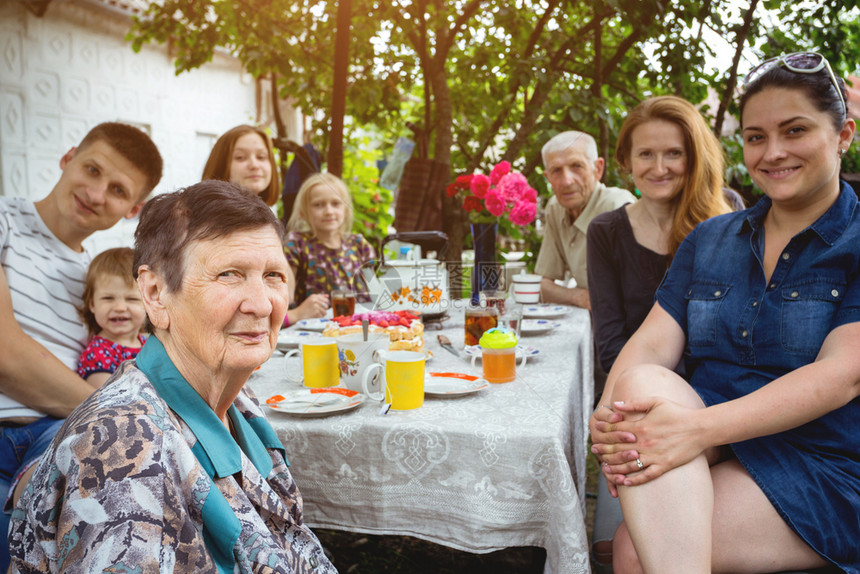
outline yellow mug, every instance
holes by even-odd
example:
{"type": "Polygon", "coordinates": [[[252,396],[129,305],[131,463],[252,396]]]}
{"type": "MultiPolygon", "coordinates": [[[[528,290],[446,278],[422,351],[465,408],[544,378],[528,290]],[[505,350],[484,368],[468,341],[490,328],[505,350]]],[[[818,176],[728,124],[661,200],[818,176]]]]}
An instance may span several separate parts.
{"type": "Polygon", "coordinates": [[[364,393],[373,399],[390,403],[390,408],[394,410],[410,410],[419,408],[423,405],[424,399],[425,357],[424,353],[412,351],[380,351],[380,362],[369,365],[363,376],[362,385],[364,393]],[[383,370],[383,379],[380,385],[380,390],[378,394],[374,394],[368,387],[375,370],[383,370]]]}
{"type": "Polygon", "coordinates": [[[287,359],[298,354],[302,356],[303,380],[297,380],[287,376],[288,380],[304,384],[305,387],[317,388],[337,386],[340,381],[340,373],[338,365],[338,356],[336,340],[330,337],[321,337],[321,338],[301,342],[298,349],[290,350],[285,356],[284,362],[286,370],[287,359]]]}

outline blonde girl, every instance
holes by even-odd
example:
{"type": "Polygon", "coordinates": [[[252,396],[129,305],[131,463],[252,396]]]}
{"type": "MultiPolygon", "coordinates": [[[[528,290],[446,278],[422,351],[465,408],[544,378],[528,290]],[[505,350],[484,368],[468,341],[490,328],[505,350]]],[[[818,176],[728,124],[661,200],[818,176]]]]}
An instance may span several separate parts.
{"type": "Polygon", "coordinates": [[[294,299],[297,313],[308,311],[314,316],[322,316],[328,304],[328,294],[335,289],[356,287],[354,278],[362,265],[375,258],[375,251],[363,236],[350,232],[353,219],[353,207],[351,198],[344,182],[339,178],[327,173],[317,173],[306,179],[298,192],[294,210],[288,223],[288,233],[286,241],[287,258],[296,277],[294,299]]]}

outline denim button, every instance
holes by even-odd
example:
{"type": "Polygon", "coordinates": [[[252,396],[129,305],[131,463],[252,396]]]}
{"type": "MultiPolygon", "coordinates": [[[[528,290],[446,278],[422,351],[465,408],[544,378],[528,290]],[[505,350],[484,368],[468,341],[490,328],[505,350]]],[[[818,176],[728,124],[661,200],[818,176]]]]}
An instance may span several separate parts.
{"type": "Polygon", "coordinates": [[[788,260],[790,258],[790,254],[788,253],[783,253],[782,255],[782,259],[784,260],[788,260]]]}
{"type": "Polygon", "coordinates": [[[775,283],[771,283],[769,286],[770,289],[774,289],[776,286],[776,284],[775,283]]]}
{"type": "Polygon", "coordinates": [[[789,295],[793,298],[797,298],[799,295],[800,294],[796,291],[794,291],[789,295]]]}
{"type": "Polygon", "coordinates": [[[839,296],[839,292],[837,289],[833,289],[831,292],[831,294],[833,297],[837,297],[839,296]]]}
{"type": "Polygon", "coordinates": [[[743,330],[741,334],[742,338],[746,338],[748,336],[748,332],[747,330],[743,330]]]}
{"type": "Polygon", "coordinates": [[[755,301],[752,303],[752,307],[757,307],[758,303],[759,302],[755,301]]]}
{"type": "Polygon", "coordinates": [[[714,296],[717,297],[719,297],[721,295],[721,291],[718,290],[714,292],[714,296]]]}

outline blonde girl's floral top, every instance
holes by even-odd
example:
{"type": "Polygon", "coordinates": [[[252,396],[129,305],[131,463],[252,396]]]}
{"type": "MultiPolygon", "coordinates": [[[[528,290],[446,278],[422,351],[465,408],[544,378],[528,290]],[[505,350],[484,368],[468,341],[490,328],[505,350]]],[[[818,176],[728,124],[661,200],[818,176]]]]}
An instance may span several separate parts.
{"type": "Polygon", "coordinates": [[[157,338],[151,336],[135,361],[124,362],[115,376],[73,412],[42,459],[12,516],[9,541],[13,564],[22,572],[205,572],[336,573],[313,532],[303,523],[302,498],[288,468],[281,445],[254,398],[244,389],[228,411],[236,439],[177,371],[157,338]]]}
{"type": "Polygon", "coordinates": [[[375,258],[375,250],[363,236],[356,234],[344,235],[340,249],[333,249],[321,244],[308,232],[298,232],[294,231],[287,234],[285,246],[288,261],[296,270],[296,287],[294,301],[290,302],[294,306],[302,303],[309,295],[318,293],[328,295],[333,289],[348,288],[361,292],[366,291],[366,287],[357,276],[362,265],[375,258]]]}

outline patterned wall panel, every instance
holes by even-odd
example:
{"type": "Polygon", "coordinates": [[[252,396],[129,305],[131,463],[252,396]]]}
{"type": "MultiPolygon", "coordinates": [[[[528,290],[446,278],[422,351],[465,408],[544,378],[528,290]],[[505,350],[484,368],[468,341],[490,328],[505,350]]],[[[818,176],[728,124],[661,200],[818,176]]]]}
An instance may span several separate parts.
{"type": "Polygon", "coordinates": [[[61,137],[59,110],[50,111],[50,108],[43,108],[44,111],[40,111],[30,115],[30,122],[27,133],[28,143],[28,149],[36,151],[44,152],[56,149],[61,137]]]}
{"type": "Polygon", "coordinates": [[[72,58],[72,45],[70,33],[57,32],[53,32],[45,36],[45,40],[42,44],[45,60],[56,66],[64,67],[70,65],[72,58]]]}
{"type": "Polygon", "coordinates": [[[124,50],[117,47],[110,47],[103,44],[101,46],[101,57],[99,69],[105,74],[110,77],[116,82],[124,81],[125,77],[125,70],[124,61],[126,53],[127,47],[124,50]]]}
{"type": "Polygon", "coordinates": [[[127,45],[123,45],[115,51],[120,55],[125,58],[126,65],[128,72],[132,77],[142,79],[147,78],[147,62],[144,58],[135,57],[135,54],[129,49],[127,45]]]}
{"type": "Polygon", "coordinates": [[[2,75],[11,79],[19,79],[23,76],[22,53],[22,39],[20,33],[9,29],[4,25],[2,34],[0,34],[0,70],[2,70],[2,75]]]}
{"type": "MultiPolygon", "coordinates": [[[[85,113],[90,111],[90,82],[88,78],[76,76],[70,76],[63,79],[62,90],[62,108],[64,112],[77,113],[85,113]]],[[[91,110],[97,112],[100,110],[91,110]]]]}
{"type": "Polygon", "coordinates": [[[108,117],[116,115],[116,92],[114,86],[106,83],[100,83],[93,86],[93,104],[96,110],[108,117]]]}
{"type": "Polygon", "coordinates": [[[30,96],[30,100],[33,106],[44,107],[49,109],[58,107],[60,104],[60,79],[58,73],[54,71],[44,70],[35,70],[30,76],[30,83],[31,89],[27,92],[30,96]]]}
{"type": "Polygon", "coordinates": [[[163,122],[161,101],[164,99],[154,94],[143,93],[140,98],[140,106],[142,117],[147,119],[151,124],[159,124],[163,122]]]}
{"type": "Polygon", "coordinates": [[[4,147],[0,156],[0,161],[2,161],[2,187],[3,195],[16,196],[27,196],[28,185],[27,174],[27,158],[23,152],[14,152],[8,151],[4,147]]]}
{"type": "Polygon", "coordinates": [[[98,68],[98,47],[96,42],[85,36],[75,35],[72,44],[72,66],[77,69],[92,72],[98,68]]]}
{"type": "Polygon", "coordinates": [[[29,189],[26,195],[31,199],[35,201],[43,198],[51,191],[58,180],[61,173],[59,164],[62,154],[55,156],[46,154],[28,158],[29,170],[29,189]]]}
{"type": "Polygon", "coordinates": [[[4,150],[12,148],[23,148],[26,142],[25,134],[24,102],[21,94],[3,90],[0,93],[0,144],[4,150]]]}
{"type": "Polygon", "coordinates": [[[118,90],[117,110],[120,117],[126,119],[134,119],[136,120],[141,118],[139,102],[139,93],[133,90],[123,88],[118,90]]]}
{"type": "Polygon", "coordinates": [[[77,146],[86,134],[97,122],[88,122],[85,118],[66,115],[61,116],[61,135],[60,144],[57,149],[58,157],[73,147],[77,146]]]}

